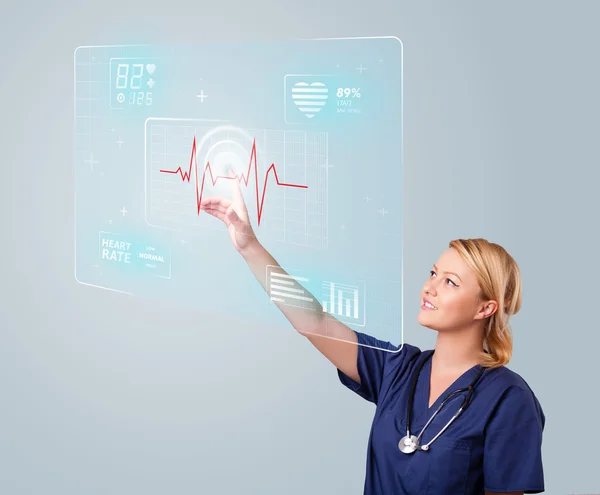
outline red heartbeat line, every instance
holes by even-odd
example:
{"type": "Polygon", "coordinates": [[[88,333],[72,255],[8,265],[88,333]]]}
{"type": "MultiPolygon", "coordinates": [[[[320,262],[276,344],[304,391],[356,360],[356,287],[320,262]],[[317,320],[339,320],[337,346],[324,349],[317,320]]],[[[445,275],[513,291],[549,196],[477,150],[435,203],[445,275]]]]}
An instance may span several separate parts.
{"type": "Polygon", "coordinates": [[[254,139],[250,156],[247,173],[240,176],[236,175],[232,176],[231,175],[225,176],[221,175],[213,176],[210,162],[207,163],[202,175],[200,187],[198,177],[198,166],[196,152],[196,137],[194,137],[188,171],[184,172],[180,166],[175,170],[160,170],[161,173],[180,174],[182,181],[190,182],[192,167],[194,167],[196,179],[197,214],[200,214],[205,181],[207,170],[209,173],[211,182],[214,187],[219,179],[237,180],[239,184],[242,180],[247,187],[252,166],[254,163],[254,170],[256,189],[256,203],[258,215],[258,225],[260,226],[266,191],[267,182],[272,169],[277,185],[285,187],[306,188],[309,186],[279,182],[276,168],[274,163],[271,164],[265,175],[262,191],[262,196],[259,201],[258,171],[257,162],[256,139],[254,139]]]}

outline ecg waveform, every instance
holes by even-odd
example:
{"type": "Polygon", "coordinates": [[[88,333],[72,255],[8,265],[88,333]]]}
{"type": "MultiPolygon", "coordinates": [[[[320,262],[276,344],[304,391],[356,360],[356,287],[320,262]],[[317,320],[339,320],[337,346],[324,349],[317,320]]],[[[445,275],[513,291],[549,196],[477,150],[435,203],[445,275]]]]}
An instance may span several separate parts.
{"type": "Polygon", "coordinates": [[[250,156],[247,173],[233,176],[229,175],[225,176],[221,175],[214,176],[211,168],[210,161],[208,161],[203,171],[201,181],[199,179],[198,167],[196,151],[196,137],[194,136],[191,153],[188,171],[184,172],[180,166],[175,170],[160,170],[161,173],[175,174],[179,174],[183,182],[190,182],[192,171],[194,168],[196,180],[196,190],[197,214],[200,215],[206,175],[208,171],[212,184],[214,187],[219,179],[237,180],[239,184],[243,181],[246,187],[248,186],[252,165],[254,165],[254,170],[256,190],[256,201],[258,220],[258,225],[260,225],[269,175],[272,169],[276,181],[276,185],[284,187],[307,188],[309,187],[306,185],[293,184],[280,182],[278,177],[276,168],[273,162],[266,172],[262,189],[262,194],[259,193],[259,184],[257,158],[256,143],[256,139],[254,139],[250,156]]]}

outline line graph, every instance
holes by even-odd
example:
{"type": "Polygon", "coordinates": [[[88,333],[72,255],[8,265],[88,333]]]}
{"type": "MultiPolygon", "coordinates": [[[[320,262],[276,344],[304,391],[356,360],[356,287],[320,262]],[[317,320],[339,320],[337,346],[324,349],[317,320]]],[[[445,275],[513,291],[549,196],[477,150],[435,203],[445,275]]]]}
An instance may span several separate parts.
{"type": "Polygon", "coordinates": [[[220,175],[214,176],[210,162],[209,160],[204,167],[201,180],[198,173],[197,146],[196,136],[194,136],[189,163],[188,171],[184,172],[180,166],[175,170],[160,170],[161,173],[174,174],[179,174],[183,182],[190,182],[193,167],[195,172],[196,192],[196,200],[197,214],[199,215],[201,211],[201,205],[207,172],[209,173],[211,183],[214,187],[219,179],[236,180],[240,183],[243,182],[247,188],[253,164],[256,189],[256,205],[258,221],[258,225],[260,226],[269,175],[272,170],[277,185],[283,187],[308,188],[308,186],[281,182],[278,176],[276,167],[274,163],[271,164],[266,172],[262,189],[262,197],[260,197],[259,188],[259,178],[256,145],[256,140],[254,137],[247,170],[246,174],[224,175],[220,175]]]}
{"type": "Polygon", "coordinates": [[[200,233],[198,229],[221,230],[227,227],[210,215],[201,213],[201,199],[212,195],[231,197],[231,179],[239,182],[252,224],[260,226],[260,238],[319,249],[326,249],[328,245],[328,137],[327,132],[296,130],[254,129],[246,130],[223,124],[191,119],[149,118],[145,125],[145,218],[149,226],[181,232],[200,233]]]}

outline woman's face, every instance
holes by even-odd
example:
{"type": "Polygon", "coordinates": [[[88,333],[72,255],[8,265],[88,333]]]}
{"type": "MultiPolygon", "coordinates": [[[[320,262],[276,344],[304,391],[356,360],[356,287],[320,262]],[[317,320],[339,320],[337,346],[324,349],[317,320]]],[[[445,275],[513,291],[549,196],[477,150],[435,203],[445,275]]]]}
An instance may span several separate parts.
{"type": "Polygon", "coordinates": [[[472,325],[474,320],[483,318],[488,314],[483,311],[484,308],[490,309],[480,299],[480,289],[475,275],[462,259],[455,249],[449,247],[441,256],[431,269],[430,276],[424,285],[421,294],[421,309],[418,315],[418,322],[425,327],[440,331],[459,329],[472,325]]]}

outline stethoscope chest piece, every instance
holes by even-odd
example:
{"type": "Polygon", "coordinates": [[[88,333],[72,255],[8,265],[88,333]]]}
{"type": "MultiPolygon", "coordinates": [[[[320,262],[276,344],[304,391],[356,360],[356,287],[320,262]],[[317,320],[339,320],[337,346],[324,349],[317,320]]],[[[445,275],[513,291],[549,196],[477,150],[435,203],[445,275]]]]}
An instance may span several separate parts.
{"type": "Polygon", "coordinates": [[[398,445],[401,452],[405,454],[410,454],[414,452],[418,449],[418,440],[416,436],[412,435],[410,437],[406,436],[401,439],[398,445]]]}

